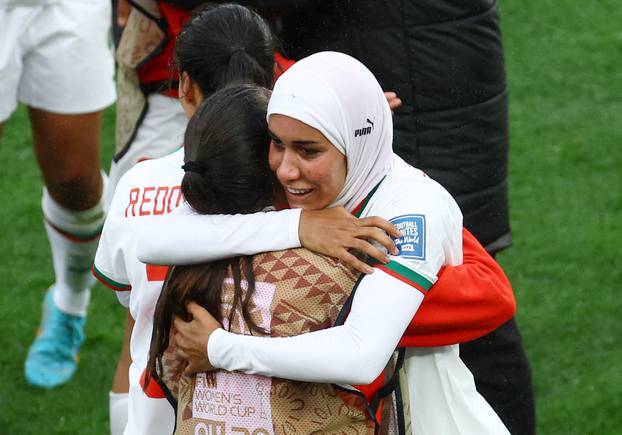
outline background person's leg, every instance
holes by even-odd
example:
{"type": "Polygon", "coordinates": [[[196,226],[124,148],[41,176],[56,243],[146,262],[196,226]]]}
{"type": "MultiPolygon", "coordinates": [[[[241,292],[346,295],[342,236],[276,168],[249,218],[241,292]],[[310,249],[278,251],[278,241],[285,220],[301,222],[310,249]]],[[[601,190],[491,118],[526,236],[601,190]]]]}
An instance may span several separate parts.
{"type": "Polygon", "coordinates": [[[52,199],[62,207],[75,211],[84,211],[96,206],[102,196],[103,184],[100,167],[99,154],[100,133],[102,121],[102,112],[72,115],[57,114],[38,109],[28,108],[33,132],[33,139],[37,160],[41,170],[44,182],[52,199]]]}
{"type": "Polygon", "coordinates": [[[30,108],[29,113],[31,121],[35,151],[45,184],[42,202],[44,221],[50,243],[56,279],[44,301],[44,313],[39,335],[31,347],[25,364],[26,378],[32,385],[49,388],[67,382],[75,372],[78,350],[84,339],[83,328],[93,282],[90,271],[104,219],[102,200],[104,182],[99,163],[99,135],[101,124],[101,112],[76,115],[63,115],[30,108]]]}

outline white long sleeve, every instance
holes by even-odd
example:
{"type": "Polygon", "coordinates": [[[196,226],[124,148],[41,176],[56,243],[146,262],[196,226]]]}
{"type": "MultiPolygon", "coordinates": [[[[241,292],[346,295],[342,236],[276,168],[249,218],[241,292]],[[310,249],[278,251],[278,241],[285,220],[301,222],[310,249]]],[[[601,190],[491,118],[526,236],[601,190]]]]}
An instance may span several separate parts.
{"type": "Polygon", "coordinates": [[[212,334],[208,343],[208,355],[212,365],[222,369],[309,382],[323,382],[362,385],[371,383],[384,368],[408,325],[414,316],[423,299],[421,292],[379,270],[361,280],[354,298],[350,313],[344,325],[291,337],[277,338],[238,335],[219,329],[212,334]]]}
{"type": "Polygon", "coordinates": [[[224,258],[241,255],[251,255],[259,253],[300,247],[298,231],[301,209],[292,209],[280,211],[261,212],[243,215],[199,215],[186,204],[182,204],[176,211],[165,217],[153,220],[142,227],[139,236],[137,248],[138,259],[145,263],[160,265],[191,264],[218,260],[224,258]]]}

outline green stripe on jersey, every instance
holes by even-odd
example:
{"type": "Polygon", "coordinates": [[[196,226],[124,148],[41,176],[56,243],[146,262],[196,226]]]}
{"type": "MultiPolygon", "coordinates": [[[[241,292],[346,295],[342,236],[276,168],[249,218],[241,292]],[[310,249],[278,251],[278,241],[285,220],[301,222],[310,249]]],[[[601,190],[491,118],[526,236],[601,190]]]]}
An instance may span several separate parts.
{"type": "Polygon", "coordinates": [[[432,287],[433,283],[423,276],[409,268],[393,260],[386,264],[380,262],[372,258],[367,261],[372,266],[378,265],[384,267],[414,283],[420,286],[427,291],[432,287]]]}
{"type": "Polygon", "coordinates": [[[131,289],[131,285],[118,282],[110,278],[104,274],[93,264],[93,271],[96,276],[110,286],[115,288],[119,290],[127,290],[131,289]]]}
{"type": "Polygon", "coordinates": [[[367,195],[363,201],[354,209],[352,213],[355,217],[359,218],[370,200],[386,177],[386,174],[378,183],[367,195]]]}

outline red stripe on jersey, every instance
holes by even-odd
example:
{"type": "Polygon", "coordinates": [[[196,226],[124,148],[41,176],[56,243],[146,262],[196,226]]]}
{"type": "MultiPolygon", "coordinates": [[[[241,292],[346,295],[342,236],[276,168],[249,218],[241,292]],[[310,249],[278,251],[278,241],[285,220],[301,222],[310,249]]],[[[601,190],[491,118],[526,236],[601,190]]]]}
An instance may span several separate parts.
{"type": "Polygon", "coordinates": [[[148,281],[152,282],[155,281],[164,281],[168,272],[169,266],[160,266],[156,265],[146,264],[146,272],[148,281]]]}
{"type": "Polygon", "coordinates": [[[384,272],[405,283],[415,288],[421,292],[425,296],[427,295],[427,291],[425,288],[413,281],[408,279],[405,277],[388,268],[381,264],[376,264],[372,267],[383,270],[384,272]]]}

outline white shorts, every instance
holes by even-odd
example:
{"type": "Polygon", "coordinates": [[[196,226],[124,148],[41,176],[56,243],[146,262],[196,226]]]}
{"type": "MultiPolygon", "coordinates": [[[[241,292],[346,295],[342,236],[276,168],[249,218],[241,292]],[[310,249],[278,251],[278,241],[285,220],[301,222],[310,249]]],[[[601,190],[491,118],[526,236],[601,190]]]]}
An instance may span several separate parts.
{"type": "Polygon", "coordinates": [[[145,116],[137,131],[136,135],[130,144],[116,155],[111,164],[106,195],[106,204],[110,203],[116,186],[123,174],[140,161],[163,157],[179,149],[183,142],[183,137],[188,120],[179,101],[175,98],[164,96],[160,94],[152,94],[147,97],[148,108],[145,116]]]}
{"type": "Polygon", "coordinates": [[[24,6],[0,5],[0,122],[6,120],[16,108],[18,100],[31,107],[59,114],[78,114],[98,111],[113,103],[115,99],[114,70],[114,59],[110,40],[111,0],[63,0],[52,4],[36,6],[24,6]]]}

